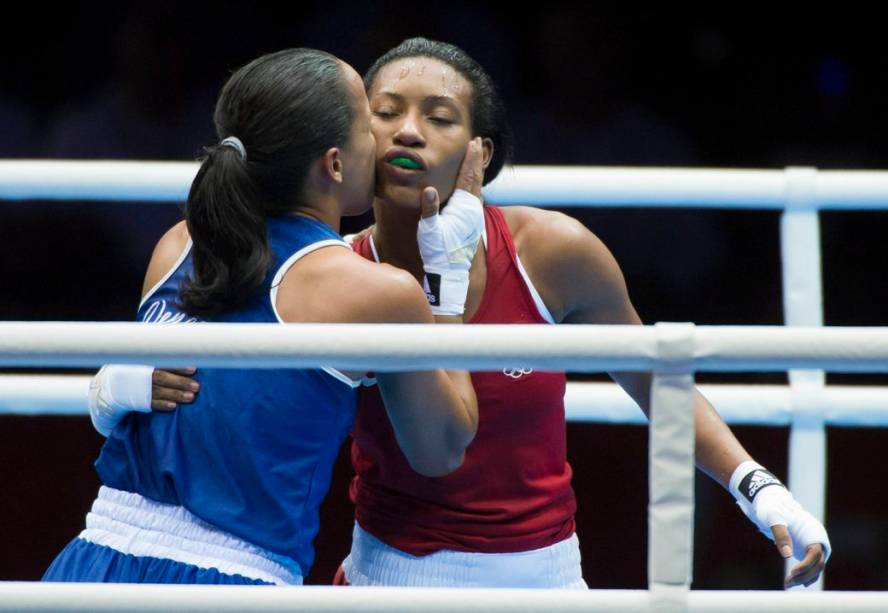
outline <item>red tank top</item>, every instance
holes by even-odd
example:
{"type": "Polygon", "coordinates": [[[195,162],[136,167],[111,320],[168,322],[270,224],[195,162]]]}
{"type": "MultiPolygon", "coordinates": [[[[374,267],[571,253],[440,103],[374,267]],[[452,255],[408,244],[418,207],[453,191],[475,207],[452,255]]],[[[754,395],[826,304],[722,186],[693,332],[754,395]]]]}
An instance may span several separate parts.
{"type": "MultiPolygon", "coordinates": [[[[572,471],[566,459],[566,432],[564,398],[566,381],[564,373],[530,371],[518,368],[471,374],[479,405],[479,424],[475,439],[467,449],[463,466],[445,477],[427,478],[412,471],[399,448],[376,386],[360,389],[357,419],[353,429],[352,460],[356,473],[349,490],[356,509],[356,519],[362,528],[393,547],[420,557],[442,549],[490,553],[526,551],[551,545],[570,536],[574,531],[575,496],[570,484],[572,471]]],[[[505,218],[497,208],[485,206],[487,240],[487,279],[481,305],[469,323],[545,323],[518,268],[516,251],[505,218]]],[[[374,260],[369,237],[354,243],[355,252],[374,260]]]]}

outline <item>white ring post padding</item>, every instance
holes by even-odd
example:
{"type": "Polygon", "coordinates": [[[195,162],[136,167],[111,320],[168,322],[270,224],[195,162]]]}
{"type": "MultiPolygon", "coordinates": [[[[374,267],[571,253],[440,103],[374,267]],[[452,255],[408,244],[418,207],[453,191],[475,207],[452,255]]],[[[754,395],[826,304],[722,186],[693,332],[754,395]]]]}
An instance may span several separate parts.
{"type": "MultiPolygon", "coordinates": [[[[119,613],[238,613],[247,610],[264,613],[330,613],[338,611],[404,613],[418,611],[425,613],[477,612],[506,613],[582,613],[614,611],[636,613],[661,610],[653,594],[646,590],[593,590],[585,591],[530,589],[351,587],[323,586],[276,587],[258,586],[118,584],[0,582],[0,612],[119,613]]],[[[863,592],[831,591],[816,593],[794,590],[789,592],[773,591],[690,591],[686,593],[687,611],[704,613],[747,613],[754,611],[821,613],[880,613],[888,609],[888,592],[863,592]]]]}
{"type": "Polygon", "coordinates": [[[651,389],[651,424],[649,430],[650,482],[649,516],[648,583],[662,610],[682,610],[684,606],[684,592],[689,588],[692,574],[694,491],[694,425],[693,412],[694,382],[691,366],[694,350],[694,324],[658,323],[655,327],[657,338],[657,365],[651,389]]]}
{"type": "MultiPolygon", "coordinates": [[[[781,215],[781,256],[782,262],[784,319],[787,326],[823,326],[823,305],[819,216],[816,208],[818,171],[813,168],[787,168],[787,208],[781,215]]],[[[789,374],[793,408],[789,442],[788,483],[794,497],[815,517],[824,524],[826,463],[826,434],[822,406],[818,401],[825,387],[825,373],[821,370],[792,370],[789,374]]],[[[822,573],[820,579],[808,589],[822,590],[823,578],[822,573]]],[[[790,558],[786,564],[787,571],[796,563],[790,558]]]]}
{"type": "MultiPolygon", "coordinates": [[[[786,207],[786,175],[780,170],[673,168],[517,166],[507,168],[484,190],[485,198],[496,204],[525,204],[538,206],[589,205],[664,207],[685,206],[712,208],[781,209],[786,207]]],[[[44,160],[0,160],[0,200],[60,200],[184,202],[198,167],[195,162],[44,160]]],[[[817,201],[812,204],[819,209],[875,210],[888,208],[888,171],[820,171],[816,178],[817,201]]]]}

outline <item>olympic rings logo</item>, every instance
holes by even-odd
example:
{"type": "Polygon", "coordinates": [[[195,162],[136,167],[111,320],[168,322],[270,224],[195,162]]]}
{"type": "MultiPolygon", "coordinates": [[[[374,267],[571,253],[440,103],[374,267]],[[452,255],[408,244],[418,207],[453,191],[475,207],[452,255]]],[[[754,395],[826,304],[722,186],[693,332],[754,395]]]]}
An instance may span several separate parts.
{"type": "Polygon", "coordinates": [[[527,368],[511,368],[507,369],[503,369],[503,374],[510,378],[517,379],[525,375],[530,375],[533,371],[533,369],[527,368]]]}

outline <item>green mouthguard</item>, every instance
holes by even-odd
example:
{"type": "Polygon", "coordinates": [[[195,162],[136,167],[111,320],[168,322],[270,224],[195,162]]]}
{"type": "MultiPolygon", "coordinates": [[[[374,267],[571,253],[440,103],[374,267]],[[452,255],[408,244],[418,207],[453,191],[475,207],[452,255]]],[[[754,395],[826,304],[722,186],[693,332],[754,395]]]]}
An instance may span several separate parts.
{"type": "Polygon", "coordinates": [[[405,157],[397,157],[390,160],[390,164],[397,166],[410,169],[422,169],[421,165],[415,161],[409,158],[405,157]]]}

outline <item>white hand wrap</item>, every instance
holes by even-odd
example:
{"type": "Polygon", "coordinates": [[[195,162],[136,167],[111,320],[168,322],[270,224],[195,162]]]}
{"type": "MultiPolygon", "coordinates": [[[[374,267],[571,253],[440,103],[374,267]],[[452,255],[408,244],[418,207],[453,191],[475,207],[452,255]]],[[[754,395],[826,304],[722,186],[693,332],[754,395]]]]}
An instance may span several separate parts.
{"type": "Polygon", "coordinates": [[[480,199],[465,190],[458,189],[453,192],[446,206],[439,214],[420,220],[417,230],[417,239],[425,271],[423,286],[435,315],[460,315],[464,312],[469,282],[469,272],[484,226],[484,213],[480,199]]]}
{"type": "Polygon", "coordinates": [[[107,437],[122,418],[131,411],[150,412],[151,408],[153,366],[133,365],[104,365],[89,384],[88,404],[90,415],[94,428],[101,434],[107,437]]]}
{"type": "Polygon", "coordinates": [[[771,526],[780,524],[786,526],[793,544],[793,556],[798,560],[802,560],[809,545],[820,543],[824,550],[824,562],[830,557],[831,547],[827,533],[823,525],[800,505],[778,479],[758,463],[747,461],[740,464],[733,473],[728,487],[743,512],[759,529],[763,534],[773,541],[771,526]]]}

